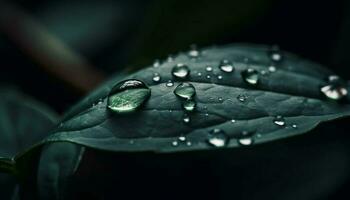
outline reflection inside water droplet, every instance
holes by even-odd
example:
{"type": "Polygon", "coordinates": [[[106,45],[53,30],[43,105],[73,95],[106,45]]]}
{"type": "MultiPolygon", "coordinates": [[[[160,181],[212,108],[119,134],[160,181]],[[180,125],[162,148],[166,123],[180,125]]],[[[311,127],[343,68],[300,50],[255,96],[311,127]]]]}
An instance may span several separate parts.
{"type": "Polygon", "coordinates": [[[112,111],[118,113],[127,113],[132,112],[136,110],[144,104],[148,99],[151,94],[151,90],[148,88],[146,84],[141,81],[134,79],[129,79],[131,80],[126,80],[119,83],[114,86],[108,96],[107,103],[107,107],[112,111]]]}

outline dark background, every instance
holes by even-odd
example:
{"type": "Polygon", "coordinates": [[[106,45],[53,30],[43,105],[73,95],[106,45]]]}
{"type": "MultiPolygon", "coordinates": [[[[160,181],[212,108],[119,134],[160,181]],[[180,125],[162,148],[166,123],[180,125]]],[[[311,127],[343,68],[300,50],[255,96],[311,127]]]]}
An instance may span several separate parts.
{"type": "MultiPolygon", "coordinates": [[[[168,55],[187,50],[192,43],[201,47],[239,42],[278,45],[283,49],[297,54],[326,66],[345,79],[350,80],[349,59],[347,47],[350,43],[350,2],[345,0],[334,1],[304,0],[233,0],[229,1],[219,0],[213,1],[165,0],[87,0],[42,0],[38,1],[28,0],[15,0],[6,2],[0,0],[0,85],[11,85],[17,87],[25,93],[48,105],[61,114],[101,82],[113,74],[136,70],[152,64],[155,59],[165,59],[168,55]],[[57,51],[57,43],[37,48],[37,44],[50,44],[52,38],[65,45],[64,51],[57,51]],[[81,60],[85,61],[82,65],[90,67],[89,78],[77,69],[81,60]],[[56,73],[61,70],[60,66],[69,66],[72,76],[65,77],[56,73]],[[69,59],[65,60],[66,51],[79,56],[78,64],[69,59]],[[44,33],[50,36],[50,40],[36,33],[44,33]],[[90,83],[88,87],[83,87],[85,83],[90,83]],[[53,57],[47,59],[48,55],[53,57]]],[[[273,175],[277,169],[284,181],[294,177],[302,177],[298,181],[303,182],[302,176],[306,176],[313,171],[313,164],[331,166],[328,160],[318,160],[318,155],[332,152],[336,155],[349,155],[348,148],[341,149],[339,138],[325,134],[318,137],[307,136],[300,144],[300,140],[292,141],[292,146],[279,154],[271,163],[259,172],[265,180],[270,178],[263,175],[267,172],[273,175]],[[301,167],[306,167],[305,174],[293,174],[294,164],[288,157],[294,159],[303,154],[303,148],[315,153],[300,158],[301,167]],[[335,150],[327,150],[323,144],[324,140],[335,145],[335,150]],[[282,171],[283,166],[290,170],[282,171]],[[270,167],[278,163],[278,167],[270,167]],[[311,162],[308,158],[314,158],[311,162]]],[[[275,153],[276,149],[287,148],[282,144],[260,146],[259,155],[252,156],[246,161],[250,167],[242,171],[240,179],[258,167],[251,166],[249,162],[259,165],[261,155],[275,153]]],[[[349,181],[344,181],[348,183],[338,187],[333,193],[324,199],[338,199],[348,195],[349,181]]],[[[95,177],[89,166],[88,174],[81,176],[87,178],[78,180],[82,182],[92,180],[103,183],[110,174],[106,173],[102,177],[95,177]]],[[[86,163],[99,163],[95,160],[89,162],[89,158],[98,158],[106,156],[109,161],[115,155],[106,155],[86,156],[86,163]]],[[[121,178],[132,186],[135,182],[126,173],[121,178]]],[[[338,133],[347,134],[342,128],[347,126],[347,122],[339,122],[338,133]]],[[[141,156],[132,162],[136,166],[146,158],[141,156]]],[[[278,177],[271,176],[272,182],[278,184],[278,177]]],[[[211,185],[205,185],[207,192],[211,189],[211,185]]],[[[327,132],[338,131],[328,127],[327,132]]],[[[141,173],[147,179],[155,178],[141,173]]],[[[200,170],[196,176],[203,178],[200,170]]],[[[235,156],[244,156],[238,151],[235,156]]],[[[114,181],[120,181],[120,177],[115,177],[114,181]]],[[[215,199],[215,194],[207,193],[211,196],[215,199]]],[[[153,189],[146,187],[145,192],[153,189]]],[[[112,187],[107,189],[112,191],[116,188],[112,187]]],[[[201,165],[193,167],[200,169],[201,165]]],[[[254,182],[260,182],[257,177],[254,182]]],[[[179,179],[173,183],[180,183],[179,179]]],[[[136,174],[134,179],[141,174],[136,174]]],[[[137,167],[131,169],[137,171],[137,167]]],[[[190,187],[190,181],[186,186],[190,187]]]]}
{"type": "MultiPolygon", "coordinates": [[[[80,91],[68,84],[55,74],[49,73],[42,66],[42,62],[32,56],[30,50],[33,45],[29,43],[24,45],[17,42],[27,33],[19,34],[7,30],[29,17],[41,26],[45,30],[64,44],[73,51],[81,55],[92,66],[103,73],[107,77],[112,73],[116,73],[126,68],[134,70],[151,64],[154,59],[162,59],[171,54],[186,50],[194,43],[201,47],[217,44],[224,44],[237,42],[269,44],[276,44],[285,50],[290,51],[327,66],[345,78],[350,79],[348,67],[347,45],[350,44],[350,2],[343,0],[336,1],[298,0],[263,0],[199,1],[171,0],[167,1],[155,0],[144,0],[94,1],[42,0],[38,1],[28,0],[9,1],[19,10],[27,15],[15,20],[13,16],[2,15],[2,21],[6,21],[7,25],[2,24],[0,28],[0,49],[1,67],[0,80],[2,84],[7,84],[18,86],[24,92],[49,105],[61,113],[72,105],[88,91],[80,91]]],[[[7,8],[0,3],[0,14],[7,8]]],[[[34,41],[29,35],[25,40],[34,41]]],[[[40,51],[50,52],[49,48],[40,51]]],[[[59,67],[50,64],[54,69],[59,67]]],[[[26,31],[31,32],[29,27],[26,31]]]]}

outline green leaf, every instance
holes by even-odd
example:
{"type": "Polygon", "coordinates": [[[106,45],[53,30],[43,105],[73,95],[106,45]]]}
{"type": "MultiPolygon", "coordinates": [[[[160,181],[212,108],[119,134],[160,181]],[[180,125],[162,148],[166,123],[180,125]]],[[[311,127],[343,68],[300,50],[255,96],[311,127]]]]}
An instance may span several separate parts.
{"type": "Polygon", "coordinates": [[[11,175],[2,173],[1,171],[5,171],[9,173],[17,173],[14,162],[12,158],[19,153],[23,151],[46,137],[51,128],[53,128],[58,116],[45,106],[14,90],[10,89],[0,88],[0,95],[1,93],[0,103],[0,177],[1,198],[10,199],[11,194],[15,187],[17,180],[11,175]]]}
{"type": "MultiPolygon", "coordinates": [[[[329,84],[327,79],[333,73],[319,65],[286,52],[278,52],[277,59],[273,53],[277,51],[265,46],[241,45],[231,45],[218,48],[216,47],[202,50],[199,57],[194,59],[189,57],[187,53],[181,53],[169,61],[165,61],[158,67],[150,67],[122,79],[137,79],[147,83],[152,92],[151,96],[142,109],[127,115],[113,113],[107,109],[107,96],[112,87],[120,81],[120,77],[109,81],[89,97],[84,100],[68,113],[63,122],[45,142],[66,141],[97,149],[109,151],[137,152],[144,151],[169,152],[216,149],[212,146],[224,146],[229,148],[268,142],[305,133],[316,127],[320,123],[350,115],[349,96],[345,96],[340,102],[325,97],[320,88],[329,84]],[[193,100],[197,103],[194,112],[186,112],[181,105],[185,102],[174,94],[175,87],[184,81],[190,83],[196,88],[196,94],[193,100]],[[172,74],[173,67],[180,63],[188,66],[191,74],[185,78],[175,78],[172,74]],[[154,81],[153,76],[157,73],[161,76],[161,81],[154,81]],[[215,135],[215,129],[222,131],[224,136],[215,135]],[[222,67],[223,64],[233,65],[234,69],[231,73],[229,66],[222,67]],[[184,123],[184,116],[191,118],[189,123],[184,123]],[[174,86],[167,86],[168,81],[172,81],[174,86]],[[223,136],[226,144],[220,145],[223,136]],[[272,64],[277,70],[271,69],[272,64]],[[209,65],[213,70],[206,69],[209,65]]],[[[347,86],[344,82],[343,92],[347,92],[347,86]]]]}

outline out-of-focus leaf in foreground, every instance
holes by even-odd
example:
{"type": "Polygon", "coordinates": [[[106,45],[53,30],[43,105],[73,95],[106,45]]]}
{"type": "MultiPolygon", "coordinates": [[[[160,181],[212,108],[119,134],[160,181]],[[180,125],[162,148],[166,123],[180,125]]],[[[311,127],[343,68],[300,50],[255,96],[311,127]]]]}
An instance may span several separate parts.
{"type": "MultiPolygon", "coordinates": [[[[0,88],[0,159],[10,161],[17,154],[23,151],[46,137],[49,131],[53,126],[57,120],[57,115],[47,108],[47,107],[16,91],[11,89],[0,88]]],[[[11,193],[15,190],[16,181],[15,177],[0,172],[0,183],[1,199],[10,199],[11,193]]],[[[0,165],[4,165],[1,162],[0,165]]]]}

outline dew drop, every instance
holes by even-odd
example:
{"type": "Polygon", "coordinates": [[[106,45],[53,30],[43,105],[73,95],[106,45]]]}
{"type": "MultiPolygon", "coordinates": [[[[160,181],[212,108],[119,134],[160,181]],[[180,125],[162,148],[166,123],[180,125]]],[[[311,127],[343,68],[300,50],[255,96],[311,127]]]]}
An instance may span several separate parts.
{"type": "Polygon", "coordinates": [[[212,77],[209,75],[207,75],[206,78],[209,79],[212,77]]]}
{"type": "Polygon", "coordinates": [[[283,57],[283,56],[278,46],[273,46],[269,52],[269,55],[270,59],[274,62],[278,62],[282,61],[283,57]]]}
{"type": "Polygon", "coordinates": [[[183,119],[184,124],[185,123],[189,123],[190,121],[190,117],[186,114],[184,114],[183,119]]]}
{"type": "Polygon", "coordinates": [[[198,50],[194,49],[193,49],[188,52],[188,56],[191,58],[195,58],[199,57],[200,53],[198,50]]]}
{"type": "Polygon", "coordinates": [[[178,147],[178,141],[173,141],[172,144],[172,146],[176,147],[177,145],[178,147]]]}
{"type": "Polygon", "coordinates": [[[189,141],[187,141],[186,144],[188,146],[192,146],[192,143],[189,141]]]}
{"type": "Polygon", "coordinates": [[[160,75],[158,73],[154,73],[152,80],[155,82],[159,82],[161,79],[160,75]]]}
{"type": "Polygon", "coordinates": [[[167,87],[172,87],[174,84],[170,79],[166,84],[167,87]]]}
{"type": "Polygon", "coordinates": [[[237,96],[237,99],[241,102],[245,102],[247,98],[247,97],[248,96],[244,95],[241,94],[237,96]]]}
{"type": "Polygon", "coordinates": [[[153,64],[153,68],[154,67],[156,68],[160,66],[160,61],[159,60],[155,60],[153,64]]]}
{"type": "Polygon", "coordinates": [[[151,91],[146,84],[141,81],[134,79],[130,79],[121,82],[115,85],[112,89],[108,96],[107,105],[108,108],[112,111],[118,113],[127,113],[132,112],[138,109],[139,108],[147,101],[151,94],[151,91]]]}
{"type": "Polygon", "coordinates": [[[223,102],[223,98],[221,97],[219,97],[218,100],[219,102],[223,102]]]}
{"type": "Polygon", "coordinates": [[[257,85],[259,81],[259,74],[257,70],[250,68],[247,69],[241,73],[243,80],[247,83],[253,85],[257,85]]]}
{"type": "Polygon", "coordinates": [[[187,100],[183,102],[183,108],[187,111],[191,112],[195,110],[196,106],[196,102],[192,100],[187,100]]]}
{"type": "Polygon", "coordinates": [[[234,69],[233,65],[232,64],[229,60],[224,59],[224,60],[221,61],[219,65],[220,70],[224,72],[227,72],[228,73],[233,71],[234,69]]]}
{"type": "Polygon", "coordinates": [[[343,80],[341,80],[339,76],[335,75],[330,75],[328,78],[328,84],[322,87],[321,88],[321,92],[328,98],[334,100],[339,100],[346,96],[348,93],[348,91],[344,85],[345,85],[343,80]]]}
{"type": "Polygon", "coordinates": [[[243,146],[248,146],[253,144],[254,143],[254,139],[250,137],[246,137],[248,138],[242,138],[238,139],[238,143],[243,146]]]}
{"type": "Polygon", "coordinates": [[[202,76],[202,74],[203,73],[199,72],[198,71],[197,76],[202,76]]]}
{"type": "Polygon", "coordinates": [[[212,130],[211,130],[207,139],[208,144],[215,147],[223,147],[227,145],[229,141],[229,138],[223,130],[219,129],[214,129],[212,130]]]}
{"type": "Polygon", "coordinates": [[[196,93],[196,91],[194,87],[191,83],[183,83],[179,84],[176,88],[175,87],[174,94],[177,96],[184,99],[192,99],[193,97],[196,93]]]}
{"type": "Polygon", "coordinates": [[[185,136],[181,136],[177,139],[182,142],[186,141],[186,137],[185,136]]]}
{"type": "Polygon", "coordinates": [[[188,66],[184,64],[180,63],[179,63],[175,65],[172,70],[172,75],[178,78],[182,78],[182,79],[187,77],[188,75],[189,77],[190,71],[190,70],[188,66]]]}
{"type": "Polygon", "coordinates": [[[276,71],[276,67],[272,65],[268,67],[269,72],[273,72],[272,73],[276,71]]]}
{"type": "Polygon", "coordinates": [[[223,78],[223,76],[222,75],[218,75],[217,78],[217,79],[222,80],[223,78]]]}
{"type": "Polygon", "coordinates": [[[345,87],[333,85],[326,85],[321,88],[321,92],[328,98],[334,100],[339,100],[346,96],[348,93],[347,89],[345,87]]]}
{"type": "Polygon", "coordinates": [[[170,62],[168,63],[173,62],[174,59],[170,54],[167,58],[167,62],[170,62]]]}
{"type": "Polygon", "coordinates": [[[206,69],[207,72],[212,72],[213,70],[214,69],[210,66],[207,66],[206,69]]]}
{"type": "Polygon", "coordinates": [[[231,119],[231,123],[235,123],[237,121],[235,119],[231,119]]]}
{"type": "Polygon", "coordinates": [[[293,123],[292,128],[297,128],[297,126],[298,125],[294,124],[293,123]]]}
{"type": "Polygon", "coordinates": [[[275,124],[279,126],[285,126],[286,122],[285,124],[285,119],[281,116],[276,116],[273,121],[274,123],[275,124]]]}

